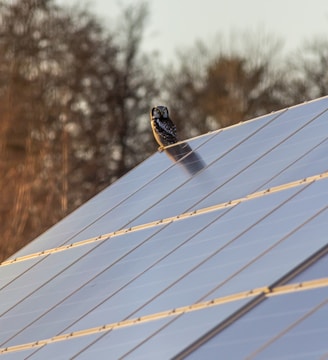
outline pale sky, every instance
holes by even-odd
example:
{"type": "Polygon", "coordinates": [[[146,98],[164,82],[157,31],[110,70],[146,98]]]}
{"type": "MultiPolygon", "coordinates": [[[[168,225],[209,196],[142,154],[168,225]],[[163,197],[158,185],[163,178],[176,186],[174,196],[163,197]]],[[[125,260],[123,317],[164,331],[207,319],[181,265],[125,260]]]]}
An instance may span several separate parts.
{"type": "MultiPolygon", "coordinates": [[[[228,38],[232,32],[242,33],[246,31],[265,32],[284,40],[285,50],[289,51],[298,48],[307,40],[313,39],[315,35],[327,36],[328,30],[328,0],[214,0],[148,0],[150,15],[145,33],[144,50],[157,50],[160,57],[164,62],[174,61],[176,49],[188,49],[199,39],[210,45],[218,34],[228,38]]],[[[89,8],[106,21],[116,20],[118,12],[121,7],[130,4],[138,4],[140,0],[88,0],[89,8]]],[[[74,0],[66,0],[65,3],[74,2],[74,0]]]]}

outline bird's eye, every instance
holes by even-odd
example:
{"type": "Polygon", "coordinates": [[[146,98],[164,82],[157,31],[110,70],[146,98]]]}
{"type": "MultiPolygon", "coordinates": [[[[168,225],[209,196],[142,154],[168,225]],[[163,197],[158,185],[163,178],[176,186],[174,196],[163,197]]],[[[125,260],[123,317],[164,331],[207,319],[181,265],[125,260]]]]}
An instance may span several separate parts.
{"type": "Polygon", "coordinates": [[[163,118],[168,118],[168,113],[167,108],[165,108],[162,110],[162,114],[163,118]]]}
{"type": "Polygon", "coordinates": [[[154,118],[160,118],[161,117],[161,113],[160,112],[157,108],[153,108],[152,114],[154,118]]]}

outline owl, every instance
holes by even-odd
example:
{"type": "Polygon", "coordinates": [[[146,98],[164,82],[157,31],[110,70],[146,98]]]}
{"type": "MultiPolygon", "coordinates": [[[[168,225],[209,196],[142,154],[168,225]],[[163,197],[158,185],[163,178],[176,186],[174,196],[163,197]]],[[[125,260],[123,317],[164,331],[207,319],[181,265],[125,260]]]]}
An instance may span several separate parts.
{"type": "Polygon", "coordinates": [[[176,127],[172,120],[170,119],[169,114],[167,107],[163,106],[156,106],[151,110],[150,117],[152,130],[156,141],[160,145],[159,150],[162,151],[164,147],[178,142],[176,134],[176,127]]]}

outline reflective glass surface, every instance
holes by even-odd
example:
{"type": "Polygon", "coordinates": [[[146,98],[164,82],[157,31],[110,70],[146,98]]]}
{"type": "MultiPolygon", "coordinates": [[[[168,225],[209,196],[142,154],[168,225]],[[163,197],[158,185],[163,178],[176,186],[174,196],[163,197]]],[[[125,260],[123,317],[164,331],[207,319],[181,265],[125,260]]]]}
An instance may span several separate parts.
{"type": "Polygon", "coordinates": [[[311,265],[295,276],[290,280],[286,283],[289,284],[299,283],[301,282],[314,280],[324,278],[328,278],[328,253],[320,258],[315,260],[311,265]]]}
{"type": "MultiPolygon", "coordinates": [[[[139,247],[141,243],[146,242],[158,228],[153,228],[138,232],[131,232],[126,234],[123,241],[119,241],[118,237],[94,244],[90,244],[53,254],[43,259],[39,266],[33,268],[7,287],[2,294],[4,301],[0,303],[3,310],[0,319],[0,333],[1,345],[11,346],[16,345],[18,341],[27,342],[33,342],[37,333],[39,337],[50,336],[61,322],[74,321],[74,312],[70,313],[60,308],[53,321],[53,327],[38,326],[39,319],[61,303],[67,298],[72,296],[84,286],[87,290],[88,294],[79,298],[82,303],[94,302],[94,296],[90,295],[90,291],[100,297],[104,292],[107,294],[108,289],[104,288],[100,291],[102,283],[97,281],[90,285],[94,278],[110,268],[115,264],[119,263],[122,258],[139,247]],[[19,341],[15,336],[17,329],[28,328],[24,331],[19,331],[19,341]],[[29,327],[32,323],[37,330],[31,332],[29,327]],[[29,333],[30,337],[24,336],[25,332],[29,333]],[[99,255],[103,260],[99,262],[99,255]],[[15,339],[7,341],[13,337],[15,339]],[[35,306],[36,302],[40,305],[35,306]],[[43,271],[40,271],[41,265],[43,271]]],[[[111,286],[120,281],[120,276],[112,281],[111,286]]],[[[136,270],[131,267],[130,271],[136,270]]]]}
{"type": "MultiPolygon", "coordinates": [[[[115,336],[115,330],[109,333],[98,342],[81,354],[81,358],[86,359],[90,359],[93,355],[102,356],[107,353],[111,352],[113,348],[118,348],[122,341],[126,342],[125,346],[121,347],[122,353],[115,353],[115,359],[121,357],[129,359],[143,360],[152,359],[170,359],[179,352],[187,345],[198,339],[199,336],[211,330],[214,326],[223,321],[235,312],[239,308],[250,302],[253,298],[249,298],[218,306],[209,307],[168,319],[169,322],[162,323],[161,328],[153,327],[153,333],[144,338],[131,334],[128,328],[120,330],[122,336],[115,336]],[[131,338],[140,340],[136,343],[131,342],[131,338]]],[[[135,330],[138,331],[138,325],[135,330]]]]}
{"type": "Polygon", "coordinates": [[[254,359],[288,359],[292,358],[299,359],[317,359],[328,351],[327,332],[327,322],[321,320],[327,318],[327,306],[328,288],[320,288],[307,291],[297,292],[271,297],[265,300],[238,320],[219,333],[188,356],[187,359],[243,359],[247,358],[254,359]]]}
{"type": "Polygon", "coordinates": [[[1,359],[4,360],[21,360],[26,359],[36,350],[32,349],[27,349],[29,350],[25,350],[9,352],[0,353],[1,359]]]}
{"type": "Polygon", "coordinates": [[[8,265],[4,265],[0,266],[0,291],[1,291],[12,282],[26,272],[30,268],[34,266],[34,265],[40,260],[35,258],[28,261],[26,261],[16,262],[8,265]]]}
{"type": "Polygon", "coordinates": [[[154,333],[170,322],[173,318],[167,319],[163,319],[142,323],[135,326],[129,326],[110,331],[107,333],[100,333],[95,335],[83,337],[51,344],[46,346],[30,358],[34,360],[39,359],[57,359],[57,356],[65,355],[64,359],[113,359],[118,359],[130,349],[132,349],[137,346],[154,333]]]}
{"type": "MultiPolygon", "coordinates": [[[[46,345],[42,347],[36,347],[28,359],[39,360],[51,359],[59,360],[63,360],[72,359],[74,355],[78,354],[79,352],[89,344],[91,344],[101,336],[98,334],[93,334],[91,335],[86,335],[82,337],[70,338],[66,340],[57,342],[53,342],[46,345]]],[[[106,357],[109,359],[111,357],[106,357]]]]}

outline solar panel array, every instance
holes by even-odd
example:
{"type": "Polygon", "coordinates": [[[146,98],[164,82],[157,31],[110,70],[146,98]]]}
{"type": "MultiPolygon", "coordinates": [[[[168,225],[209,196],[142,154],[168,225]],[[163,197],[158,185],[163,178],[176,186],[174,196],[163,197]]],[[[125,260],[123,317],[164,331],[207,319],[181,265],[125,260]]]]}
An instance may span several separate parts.
{"type": "Polygon", "coordinates": [[[254,359],[328,358],[328,243],[327,239],[328,205],[328,98],[326,97],[202,136],[155,154],[0,265],[0,355],[7,359],[118,359],[123,358],[140,359],[199,358],[254,359]]]}

